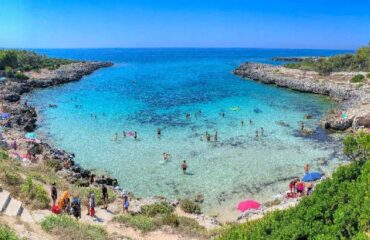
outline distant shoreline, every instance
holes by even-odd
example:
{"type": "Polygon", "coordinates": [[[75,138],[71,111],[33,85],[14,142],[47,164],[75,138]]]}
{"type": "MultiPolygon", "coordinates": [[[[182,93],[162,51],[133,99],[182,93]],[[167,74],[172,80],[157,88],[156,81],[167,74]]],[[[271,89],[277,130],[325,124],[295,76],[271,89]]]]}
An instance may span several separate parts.
{"type": "Polygon", "coordinates": [[[325,116],[321,120],[321,126],[326,129],[341,131],[352,129],[366,128],[370,128],[370,84],[361,85],[350,83],[350,79],[359,72],[343,72],[333,73],[328,76],[320,76],[317,72],[291,69],[281,66],[275,66],[267,64],[255,63],[249,63],[247,62],[236,68],[233,73],[241,77],[261,82],[267,84],[274,84],[280,87],[283,87],[302,92],[313,93],[332,97],[340,103],[338,109],[333,109],[325,116]]]}

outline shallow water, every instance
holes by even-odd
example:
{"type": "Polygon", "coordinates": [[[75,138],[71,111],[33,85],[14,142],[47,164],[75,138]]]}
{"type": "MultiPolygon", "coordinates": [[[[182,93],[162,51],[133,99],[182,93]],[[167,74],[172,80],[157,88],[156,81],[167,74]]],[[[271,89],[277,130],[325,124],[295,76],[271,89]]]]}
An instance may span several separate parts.
{"type": "Polygon", "coordinates": [[[58,146],[76,154],[76,161],[84,167],[105,170],[118,179],[122,188],[144,197],[159,195],[171,198],[190,197],[202,192],[205,197],[205,210],[233,209],[239,200],[252,197],[261,200],[286,188],[289,177],[302,175],[304,163],[310,163],[316,170],[329,171],[342,159],[336,152],[338,144],[321,129],[313,138],[304,138],[297,133],[302,120],[308,128],[317,129],[320,117],[335,104],[321,96],[305,94],[241,79],[230,72],[241,63],[247,61],[255,61],[279,64],[268,59],[275,56],[288,56],[333,55],[339,51],[237,49],[97,49],[93,50],[36,50],[50,56],[90,60],[107,60],[115,62],[113,67],[100,70],[78,82],[68,84],[55,88],[38,90],[28,97],[31,104],[35,105],[42,115],[39,131],[44,133],[58,146]],[[207,142],[203,136],[207,130],[212,136],[218,130],[218,142],[207,142]],[[182,176],[180,165],[184,159],[189,164],[188,175],[182,176]],[[138,141],[130,137],[123,138],[123,131],[129,132],[138,131],[138,141]],[[162,152],[171,153],[171,161],[163,162],[162,152]],[[264,128],[264,137],[255,138],[255,131],[264,128]],[[158,139],[156,132],[158,127],[162,129],[162,136],[158,139]],[[322,157],[329,161],[324,165],[317,162],[322,157]],[[304,114],[310,114],[314,117],[308,121],[304,119],[304,114]],[[47,108],[49,103],[57,104],[58,108],[47,108]],[[185,113],[191,113],[190,119],[185,119],[185,113]],[[255,113],[254,108],[258,108],[263,112],[255,113]],[[118,141],[113,140],[117,131],[118,141]],[[220,116],[221,111],[225,113],[225,117],[220,116]]]}

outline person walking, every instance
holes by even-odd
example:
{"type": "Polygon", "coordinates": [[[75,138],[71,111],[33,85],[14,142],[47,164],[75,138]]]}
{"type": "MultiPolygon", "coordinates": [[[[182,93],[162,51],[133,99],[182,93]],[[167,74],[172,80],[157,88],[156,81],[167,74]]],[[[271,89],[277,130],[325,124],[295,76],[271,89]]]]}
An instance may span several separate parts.
{"type": "Polygon", "coordinates": [[[186,171],[188,166],[187,165],[186,161],[184,160],[182,164],[181,163],[182,172],[183,170],[183,175],[186,175],[186,171]]]}
{"type": "Polygon", "coordinates": [[[95,217],[95,196],[94,192],[92,192],[90,193],[89,204],[89,214],[91,217],[95,217]]]}
{"type": "Polygon", "coordinates": [[[125,195],[123,197],[123,213],[128,213],[129,203],[128,197],[129,196],[125,195]]]}
{"type": "Polygon", "coordinates": [[[103,209],[107,209],[108,207],[108,192],[107,188],[105,184],[102,184],[102,194],[103,202],[104,204],[103,209]]]}
{"type": "Polygon", "coordinates": [[[56,187],[56,183],[53,183],[51,187],[51,199],[52,197],[53,205],[51,206],[55,206],[56,205],[56,201],[58,196],[56,187]]]}

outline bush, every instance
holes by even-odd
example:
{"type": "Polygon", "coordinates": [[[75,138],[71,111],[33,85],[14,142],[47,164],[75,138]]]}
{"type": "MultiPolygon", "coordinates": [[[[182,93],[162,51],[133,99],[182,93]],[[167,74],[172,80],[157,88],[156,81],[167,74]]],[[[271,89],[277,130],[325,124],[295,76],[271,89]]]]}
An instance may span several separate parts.
{"type": "Polygon", "coordinates": [[[5,226],[1,226],[0,224],[0,239],[3,240],[20,240],[14,232],[7,227],[5,226]]]}
{"type": "Polygon", "coordinates": [[[205,228],[206,227],[201,226],[196,220],[190,218],[184,217],[178,217],[178,231],[186,234],[189,235],[201,236],[206,234],[207,232],[205,228]]]}
{"type": "Polygon", "coordinates": [[[147,216],[141,215],[121,215],[114,217],[114,221],[118,222],[125,225],[129,227],[134,227],[132,228],[138,229],[144,232],[152,231],[153,230],[157,227],[153,218],[147,216]]]}
{"type": "Polygon", "coordinates": [[[180,201],[180,207],[184,212],[194,214],[199,214],[201,213],[201,209],[199,205],[196,203],[188,199],[185,199],[180,201]]]}
{"type": "Polygon", "coordinates": [[[27,204],[31,205],[31,208],[36,209],[45,209],[49,207],[49,199],[47,191],[45,190],[43,185],[41,184],[35,183],[33,182],[31,177],[27,177],[26,181],[21,185],[21,197],[27,204]]]}
{"type": "Polygon", "coordinates": [[[369,80],[370,78],[370,74],[369,72],[366,76],[369,80]]]}
{"type": "Polygon", "coordinates": [[[14,72],[12,68],[8,66],[6,66],[4,70],[5,73],[7,77],[14,77],[14,72]]]}
{"type": "Polygon", "coordinates": [[[43,161],[43,165],[47,168],[49,168],[55,171],[58,171],[62,169],[62,164],[60,160],[52,159],[46,159],[43,161]]]}
{"type": "Polygon", "coordinates": [[[21,184],[22,180],[20,175],[16,172],[12,170],[8,169],[8,171],[4,172],[4,174],[2,178],[3,181],[5,181],[5,183],[12,186],[16,186],[20,184],[21,184]]]}
{"type": "Polygon", "coordinates": [[[356,74],[358,75],[353,76],[351,80],[349,81],[352,83],[356,83],[363,82],[365,78],[364,75],[360,74],[356,74]]]}
{"type": "Polygon", "coordinates": [[[28,79],[28,75],[27,77],[24,73],[20,72],[17,72],[14,76],[15,78],[23,80],[27,80],[28,79]]]}
{"type": "Polygon", "coordinates": [[[64,215],[51,215],[42,220],[41,225],[44,230],[57,236],[62,239],[86,239],[103,240],[108,239],[108,235],[106,231],[103,227],[95,225],[80,223],[72,217],[62,214],[64,215]]]}
{"type": "Polygon", "coordinates": [[[142,206],[141,209],[141,214],[151,217],[154,217],[160,214],[164,215],[166,214],[170,214],[174,211],[174,207],[166,203],[154,203],[156,204],[142,206]]]}

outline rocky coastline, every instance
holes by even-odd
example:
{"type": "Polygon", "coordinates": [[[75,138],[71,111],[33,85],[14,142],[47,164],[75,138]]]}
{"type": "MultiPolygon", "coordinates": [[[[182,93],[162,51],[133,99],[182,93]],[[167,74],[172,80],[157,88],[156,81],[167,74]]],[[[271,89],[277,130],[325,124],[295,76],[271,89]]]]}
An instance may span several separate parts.
{"type": "MultiPolygon", "coordinates": [[[[16,142],[18,151],[26,151],[36,156],[43,161],[47,161],[52,162],[57,165],[58,174],[65,178],[69,182],[81,186],[89,186],[90,180],[92,173],[90,170],[84,169],[74,162],[74,154],[55,147],[44,141],[19,141],[29,132],[33,132],[37,127],[37,114],[35,108],[27,104],[27,102],[21,102],[21,98],[22,94],[30,92],[35,89],[40,88],[52,87],[66,83],[79,80],[83,77],[101,68],[109,67],[114,64],[110,62],[76,62],[64,65],[55,70],[42,69],[40,72],[26,72],[27,79],[22,80],[11,78],[7,78],[0,82],[0,112],[10,114],[10,118],[1,120],[3,125],[0,130],[0,147],[7,150],[11,150],[11,145],[16,142]],[[67,162],[69,167],[63,169],[63,165],[67,162]]],[[[113,185],[117,184],[117,180],[106,176],[104,180],[97,177],[94,182],[104,181],[108,185],[113,185]]]]}
{"type": "Polygon", "coordinates": [[[348,130],[356,130],[362,128],[370,128],[370,84],[356,84],[350,82],[351,78],[359,72],[339,72],[333,73],[328,76],[320,76],[317,72],[292,69],[281,66],[275,66],[267,64],[255,63],[247,62],[236,68],[233,73],[239,76],[267,84],[275,84],[276,86],[283,87],[302,92],[319,94],[331,97],[339,102],[338,107],[332,110],[321,119],[321,126],[326,129],[341,131],[348,130]]]}

